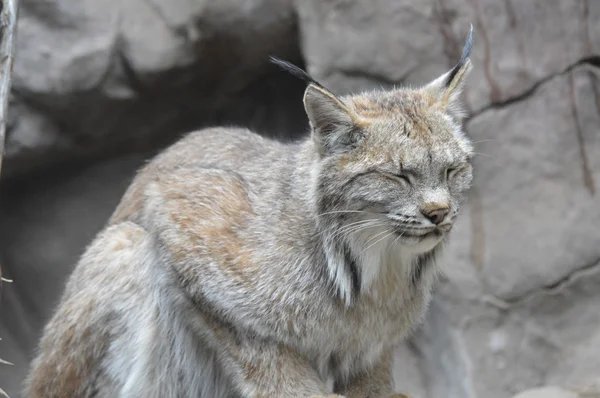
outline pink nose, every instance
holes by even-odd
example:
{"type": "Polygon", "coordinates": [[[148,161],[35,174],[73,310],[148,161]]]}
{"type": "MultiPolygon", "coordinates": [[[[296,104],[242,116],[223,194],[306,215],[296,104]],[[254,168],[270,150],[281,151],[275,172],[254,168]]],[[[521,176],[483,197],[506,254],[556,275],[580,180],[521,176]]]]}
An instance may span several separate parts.
{"type": "Polygon", "coordinates": [[[422,211],[422,212],[432,223],[437,225],[441,223],[449,212],[449,208],[440,208],[430,211],[422,211]]]}

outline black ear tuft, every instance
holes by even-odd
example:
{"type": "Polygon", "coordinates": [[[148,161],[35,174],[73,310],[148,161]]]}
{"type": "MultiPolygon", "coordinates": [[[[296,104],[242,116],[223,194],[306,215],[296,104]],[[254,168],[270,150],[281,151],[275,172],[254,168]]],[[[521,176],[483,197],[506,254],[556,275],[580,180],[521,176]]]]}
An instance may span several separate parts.
{"type": "Polygon", "coordinates": [[[296,77],[304,81],[308,84],[313,84],[319,87],[322,87],[322,85],[313,79],[307,72],[295,65],[287,61],[285,61],[274,56],[270,56],[270,61],[274,64],[296,77]]]}
{"type": "Polygon", "coordinates": [[[468,61],[472,51],[473,39],[473,26],[471,23],[469,34],[465,43],[460,61],[458,63],[450,72],[446,78],[444,86],[448,88],[458,73],[464,66],[467,61],[468,61]]]}
{"type": "Polygon", "coordinates": [[[464,63],[470,56],[472,51],[473,39],[473,33],[474,29],[472,24],[470,24],[470,31],[464,46],[461,58],[460,63],[464,63]]]}

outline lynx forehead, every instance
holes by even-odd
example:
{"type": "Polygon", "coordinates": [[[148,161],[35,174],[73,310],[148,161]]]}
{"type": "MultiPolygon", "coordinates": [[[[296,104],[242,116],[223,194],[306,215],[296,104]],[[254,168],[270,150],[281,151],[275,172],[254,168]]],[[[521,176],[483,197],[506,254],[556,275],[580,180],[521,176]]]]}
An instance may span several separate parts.
{"type": "Polygon", "coordinates": [[[357,96],[342,98],[356,114],[360,121],[361,130],[368,140],[368,144],[376,150],[369,151],[374,154],[378,151],[384,154],[412,151],[419,147],[427,147],[430,151],[427,156],[431,162],[432,151],[436,151],[439,156],[448,156],[447,151],[469,153],[472,149],[471,144],[462,132],[458,121],[441,109],[436,102],[435,98],[418,90],[395,90],[390,92],[370,93],[357,96]]]}
{"type": "Polygon", "coordinates": [[[360,130],[364,137],[364,145],[357,145],[357,149],[365,151],[361,155],[366,162],[389,162],[397,169],[409,171],[411,163],[416,163],[424,174],[436,171],[424,169],[436,162],[449,167],[456,162],[465,162],[470,160],[473,148],[470,142],[463,133],[457,120],[440,107],[433,96],[418,90],[396,90],[388,92],[363,94],[359,96],[341,97],[356,114],[361,122],[360,130]]]}

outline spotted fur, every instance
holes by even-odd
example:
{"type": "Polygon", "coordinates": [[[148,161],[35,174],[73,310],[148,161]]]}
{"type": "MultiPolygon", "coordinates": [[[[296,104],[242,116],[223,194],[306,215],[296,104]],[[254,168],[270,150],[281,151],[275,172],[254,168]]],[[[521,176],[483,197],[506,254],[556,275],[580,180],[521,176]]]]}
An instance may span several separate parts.
{"type": "MultiPolygon", "coordinates": [[[[69,280],[58,309],[46,327],[26,384],[27,397],[249,397],[326,396],[328,379],[333,379],[334,393],[349,397],[392,397],[391,353],[396,345],[420,323],[427,308],[437,270],[435,259],[454,221],[471,180],[472,146],[459,125],[458,94],[470,67],[470,38],[462,59],[454,69],[422,88],[372,92],[340,98],[310,79],[303,101],[311,124],[311,135],[301,142],[285,144],[266,139],[244,129],[214,128],[192,133],[156,157],[138,174],[106,227],[88,247],[69,280]]],[[[281,64],[306,78],[289,64],[281,64]]]]}

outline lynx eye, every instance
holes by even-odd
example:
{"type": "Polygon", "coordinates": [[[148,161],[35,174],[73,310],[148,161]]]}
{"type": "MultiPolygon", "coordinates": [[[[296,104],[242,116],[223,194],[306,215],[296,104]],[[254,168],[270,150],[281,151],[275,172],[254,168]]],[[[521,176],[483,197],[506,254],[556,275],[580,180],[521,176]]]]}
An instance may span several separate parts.
{"type": "Polygon", "coordinates": [[[451,178],[455,175],[458,170],[459,169],[455,167],[451,167],[446,169],[445,174],[446,180],[450,179],[451,178]]]}
{"type": "Polygon", "coordinates": [[[396,174],[386,173],[389,177],[395,180],[400,180],[401,182],[410,186],[411,184],[410,178],[407,175],[403,174],[396,174]]]}
{"type": "Polygon", "coordinates": [[[408,176],[401,174],[396,174],[395,177],[410,185],[411,183],[411,182],[408,176]]]}

